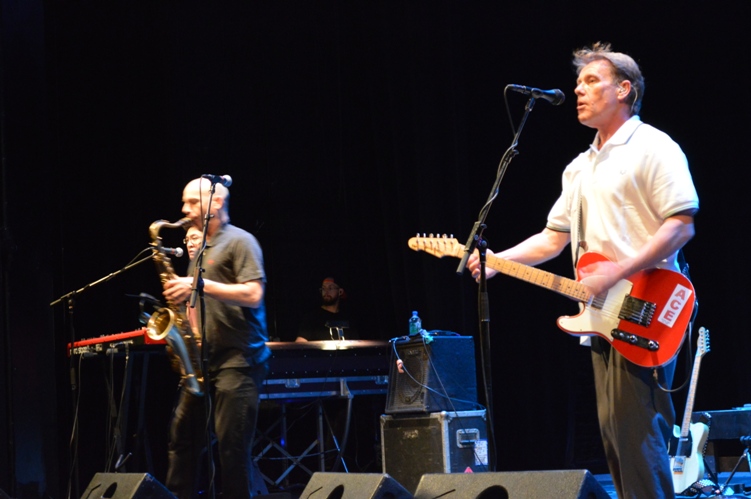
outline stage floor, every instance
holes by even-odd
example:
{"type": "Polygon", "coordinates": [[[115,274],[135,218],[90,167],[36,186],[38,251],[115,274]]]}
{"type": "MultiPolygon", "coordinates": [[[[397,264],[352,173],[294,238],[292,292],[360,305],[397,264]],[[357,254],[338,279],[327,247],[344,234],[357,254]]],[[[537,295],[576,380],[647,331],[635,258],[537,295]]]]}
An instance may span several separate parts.
{"type": "MultiPolygon", "coordinates": [[[[737,472],[731,479],[723,497],[744,498],[751,498],[751,491],[745,494],[743,489],[751,490],[751,473],[745,471],[743,472],[737,472]]],[[[608,494],[611,499],[618,499],[614,489],[612,479],[609,474],[598,474],[593,476],[608,494]]],[[[302,484],[292,489],[284,492],[270,493],[269,497],[276,499],[297,499],[301,498],[304,487],[302,484]]],[[[720,487],[727,482],[730,473],[724,472],[719,474],[718,479],[720,487]]],[[[719,497],[708,492],[697,496],[689,496],[693,498],[706,498],[719,497]]],[[[688,496],[678,496],[678,498],[690,497],[688,496]]],[[[537,498],[523,498],[526,499],[539,499],[537,498]]]]}
{"type": "MultiPolygon", "coordinates": [[[[751,489],[751,473],[746,471],[734,473],[722,497],[747,498],[751,497],[751,490],[748,494],[744,494],[744,486],[747,490],[751,489]]],[[[617,499],[617,495],[614,489],[612,479],[610,474],[599,474],[594,476],[603,488],[609,494],[612,499],[617,499]]],[[[721,472],[718,476],[718,485],[721,486],[725,485],[730,475],[730,472],[721,472]]],[[[721,496],[712,495],[711,491],[706,493],[695,496],[676,496],[679,498],[689,497],[696,498],[704,498],[719,497],[721,496]]]]}

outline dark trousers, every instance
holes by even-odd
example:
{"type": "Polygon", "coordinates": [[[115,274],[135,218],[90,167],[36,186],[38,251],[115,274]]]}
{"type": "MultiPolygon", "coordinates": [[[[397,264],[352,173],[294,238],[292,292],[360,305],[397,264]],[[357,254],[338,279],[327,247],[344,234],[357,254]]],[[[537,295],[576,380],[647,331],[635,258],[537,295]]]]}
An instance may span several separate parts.
{"type": "Polygon", "coordinates": [[[592,341],[592,354],[600,429],[609,468],[619,499],[651,499],[674,498],[674,493],[667,446],[673,427],[675,416],[671,395],[658,387],[657,383],[666,388],[671,387],[675,366],[675,360],[663,367],[655,369],[637,366],[624,358],[603,339],[594,337],[592,341]]]}
{"type": "MultiPolygon", "coordinates": [[[[244,499],[252,497],[250,480],[252,461],[252,448],[258,413],[260,385],[268,372],[268,365],[265,363],[256,367],[220,369],[211,375],[211,395],[213,428],[216,436],[221,472],[222,498],[227,499],[244,499]]],[[[199,475],[208,476],[200,468],[201,464],[208,470],[205,463],[201,463],[200,457],[206,446],[206,402],[203,397],[195,397],[183,389],[171,420],[166,486],[180,499],[191,499],[197,496],[199,475]]]]}

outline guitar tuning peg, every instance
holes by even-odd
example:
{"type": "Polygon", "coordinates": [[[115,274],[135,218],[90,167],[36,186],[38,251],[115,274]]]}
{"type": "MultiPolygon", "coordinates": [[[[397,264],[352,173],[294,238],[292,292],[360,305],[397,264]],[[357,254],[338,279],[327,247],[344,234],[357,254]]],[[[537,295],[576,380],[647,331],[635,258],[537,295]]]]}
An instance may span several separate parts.
{"type": "Polygon", "coordinates": [[[433,232],[432,234],[431,232],[428,237],[431,238],[435,237],[434,236],[433,232]]]}
{"type": "Polygon", "coordinates": [[[454,237],[454,235],[452,234],[450,234],[450,238],[453,239],[454,237]]]}

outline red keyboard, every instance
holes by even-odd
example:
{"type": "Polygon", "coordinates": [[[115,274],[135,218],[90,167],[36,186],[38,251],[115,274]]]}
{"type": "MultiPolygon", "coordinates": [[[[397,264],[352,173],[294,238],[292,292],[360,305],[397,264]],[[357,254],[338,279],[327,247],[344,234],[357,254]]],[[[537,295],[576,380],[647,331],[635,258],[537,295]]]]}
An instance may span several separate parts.
{"type": "Polygon", "coordinates": [[[153,345],[166,344],[166,340],[153,340],[146,334],[147,330],[145,327],[137,330],[82,340],[73,343],[72,345],[68,342],[68,356],[89,353],[105,353],[108,349],[118,348],[127,344],[131,346],[144,345],[153,345]]]}

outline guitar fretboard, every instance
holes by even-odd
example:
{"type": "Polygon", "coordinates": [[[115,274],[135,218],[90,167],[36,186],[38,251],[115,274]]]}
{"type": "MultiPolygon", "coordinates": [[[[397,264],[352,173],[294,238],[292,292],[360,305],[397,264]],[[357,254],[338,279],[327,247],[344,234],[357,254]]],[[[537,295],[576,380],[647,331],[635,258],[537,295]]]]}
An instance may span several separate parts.
{"type": "Polygon", "coordinates": [[[487,266],[499,272],[551,290],[577,301],[588,303],[591,298],[591,294],[588,288],[584,285],[574,280],[559,276],[555,274],[526,265],[496,257],[492,255],[488,255],[487,260],[487,266]]]}
{"type": "MultiPolygon", "coordinates": [[[[499,272],[551,290],[574,300],[588,304],[592,303],[593,297],[588,287],[582,283],[547,272],[528,265],[501,258],[488,253],[486,260],[486,266],[499,272]]],[[[414,237],[409,240],[409,246],[413,249],[427,252],[438,257],[450,256],[461,258],[465,247],[460,245],[456,239],[444,237],[431,237],[414,237]]],[[[598,296],[592,305],[596,306],[601,300],[598,296]]]]}
{"type": "Polygon", "coordinates": [[[692,372],[687,400],[681,427],[681,438],[685,439],[689,436],[693,408],[695,399],[696,387],[698,380],[702,357],[709,352],[709,332],[703,327],[699,329],[699,337],[697,341],[697,351],[694,360],[694,364],[692,372]]]}

